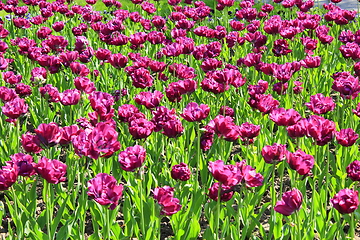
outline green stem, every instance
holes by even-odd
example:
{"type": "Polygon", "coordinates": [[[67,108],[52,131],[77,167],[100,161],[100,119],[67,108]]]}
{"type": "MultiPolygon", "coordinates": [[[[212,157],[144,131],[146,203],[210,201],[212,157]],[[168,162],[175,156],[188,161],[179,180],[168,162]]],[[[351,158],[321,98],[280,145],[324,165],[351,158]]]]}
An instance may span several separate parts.
{"type": "Polygon", "coordinates": [[[51,231],[52,213],[52,209],[50,197],[51,185],[45,179],[43,180],[45,192],[45,197],[46,213],[47,231],[47,233],[49,237],[49,239],[54,239],[54,236],[52,236],[51,231]]]}
{"type": "Polygon", "coordinates": [[[142,187],[143,179],[143,171],[142,166],[139,170],[139,178],[140,198],[141,198],[140,201],[141,220],[140,226],[142,233],[143,239],[145,239],[146,235],[145,227],[144,210],[143,199],[144,201],[143,192],[143,185],[142,187]]]}
{"type": "Polygon", "coordinates": [[[297,231],[296,238],[297,240],[301,240],[302,239],[301,234],[301,228],[300,226],[301,222],[300,217],[298,211],[295,212],[296,222],[296,227],[297,231]]]}
{"type": "MultiPolygon", "coordinates": [[[[18,212],[18,205],[17,203],[18,201],[15,189],[14,188],[14,187],[9,188],[12,189],[9,191],[11,191],[14,203],[14,208],[16,216],[11,216],[14,217],[20,216],[18,212]]],[[[23,234],[23,228],[21,228],[18,226],[16,226],[17,230],[17,232],[19,238],[21,238],[23,234]],[[21,231],[18,230],[19,229],[21,229],[21,231]]]]}
{"type": "MultiPolygon", "coordinates": [[[[201,140],[200,123],[196,122],[198,123],[195,123],[197,139],[196,154],[196,167],[197,165],[196,174],[195,185],[195,189],[201,189],[199,186],[199,173],[200,171],[200,175],[202,184],[206,184],[207,183],[206,174],[207,173],[206,169],[202,160],[201,149],[201,140]]],[[[194,198],[196,193],[194,190],[194,198]]]]}
{"type": "Polygon", "coordinates": [[[273,235],[273,229],[276,224],[276,217],[274,208],[276,203],[276,199],[275,184],[275,170],[276,166],[277,165],[273,164],[272,174],[271,187],[271,199],[272,203],[271,214],[271,218],[272,224],[270,224],[270,238],[268,239],[272,239],[273,235]]]}
{"type": "Polygon", "coordinates": [[[104,218],[105,217],[104,221],[103,225],[104,223],[104,230],[105,234],[104,239],[108,239],[109,240],[111,239],[110,224],[110,212],[111,210],[106,207],[105,210],[105,214],[104,218]]]}
{"type": "Polygon", "coordinates": [[[216,208],[216,225],[215,229],[216,239],[220,240],[221,238],[221,233],[219,233],[220,217],[220,211],[221,201],[221,197],[222,183],[219,183],[218,194],[218,196],[216,208]]]}
{"type": "Polygon", "coordinates": [[[349,214],[351,215],[350,218],[351,216],[350,225],[350,233],[351,239],[355,240],[353,239],[355,239],[355,214],[353,213],[349,214]]]}

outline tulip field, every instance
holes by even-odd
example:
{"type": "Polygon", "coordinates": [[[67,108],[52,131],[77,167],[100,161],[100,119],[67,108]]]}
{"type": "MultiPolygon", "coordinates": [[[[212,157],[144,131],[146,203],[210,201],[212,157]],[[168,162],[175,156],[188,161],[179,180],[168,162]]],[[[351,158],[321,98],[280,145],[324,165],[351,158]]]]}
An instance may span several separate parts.
{"type": "Polygon", "coordinates": [[[346,10],[337,6],[338,0],[322,5],[312,0],[276,0],[265,2],[250,0],[193,1],[189,0],[54,0],[8,0],[0,3],[0,97],[1,101],[0,134],[0,239],[62,240],[159,239],[187,240],[192,239],[218,240],[273,239],[360,239],[359,181],[360,175],[359,133],[360,103],[360,20],[355,10],[346,10]]]}

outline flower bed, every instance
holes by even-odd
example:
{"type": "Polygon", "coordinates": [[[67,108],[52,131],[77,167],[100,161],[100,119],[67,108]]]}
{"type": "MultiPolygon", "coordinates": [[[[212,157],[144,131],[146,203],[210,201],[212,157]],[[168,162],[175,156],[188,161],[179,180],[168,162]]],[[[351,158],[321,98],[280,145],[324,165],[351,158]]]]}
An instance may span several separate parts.
{"type": "Polygon", "coordinates": [[[60,0],[52,2],[29,0],[20,3],[16,0],[7,0],[0,8],[8,14],[0,23],[0,68],[2,76],[0,95],[2,102],[0,150],[2,165],[0,172],[0,210],[1,231],[7,239],[288,239],[356,239],[359,216],[358,183],[360,179],[360,165],[358,147],[360,104],[358,99],[360,68],[360,32],[355,11],[344,10],[331,3],[314,9],[314,1],[286,0],[263,4],[250,1],[219,0],[208,5],[201,1],[182,0],[154,1],[134,0],[123,4],[116,0],[87,0],[85,6],[60,0]]]}

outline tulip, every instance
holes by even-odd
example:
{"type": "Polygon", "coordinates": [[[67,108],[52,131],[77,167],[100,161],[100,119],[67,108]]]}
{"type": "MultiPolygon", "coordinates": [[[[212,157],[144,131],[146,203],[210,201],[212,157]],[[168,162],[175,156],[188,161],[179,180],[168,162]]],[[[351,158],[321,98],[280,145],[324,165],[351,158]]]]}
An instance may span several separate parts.
{"type": "Polygon", "coordinates": [[[226,106],[221,106],[218,113],[219,115],[228,116],[232,118],[235,116],[235,112],[233,108],[226,106]]]}
{"type": "Polygon", "coordinates": [[[68,89],[61,93],[60,94],[60,102],[65,106],[72,105],[76,105],[80,101],[80,97],[81,93],[78,89],[68,89]]]}
{"type": "Polygon", "coordinates": [[[12,166],[6,165],[8,166],[3,166],[0,170],[0,191],[8,190],[17,180],[18,174],[17,165],[12,166]]]}
{"type": "Polygon", "coordinates": [[[220,200],[224,202],[228,201],[233,197],[234,193],[234,192],[230,186],[223,185],[218,182],[214,183],[213,184],[208,190],[209,190],[208,196],[213,200],[216,201],[218,201],[218,194],[219,188],[221,185],[220,196],[220,200]]]}
{"type": "Polygon", "coordinates": [[[240,134],[241,140],[245,143],[249,143],[249,144],[254,142],[254,138],[258,136],[260,132],[261,128],[259,125],[256,125],[246,122],[239,126],[238,130],[240,134]]]}
{"type": "Polygon", "coordinates": [[[354,145],[359,136],[352,128],[348,128],[346,129],[342,129],[338,132],[336,131],[335,133],[337,142],[341,145],[347,147],[354,145]]]}
{"type": "Polygon", "coordinates": [[[295,188],[290,191],[285,192],[283,195],[281,200],[277,202],[274,208],[275,211],[286,216],[288,216],[299,210],[301,207],[302,202],[303,198],[302,193],[297,189],[295,188]]]}
{"type": "Polygon", "coordinates": [[[78,125],[73,125],[69,126],[66,126],[62,128],[61,129],[61,138],[59,142],[62,145],[68,145],[70,143],[73,136],[77,136],[77,133],[78,135],[80,129],[79,129],[78,125]]]}
{"type": "Polygon", "coordinates": [[[155,126],[152,122],[144,118],[139,118],[132,120],[129,124],[129,132],[133,137],[135,139],[144,139],[148,137],[153,131],[155,126]]]}
{"type": "Polygon", "coordinates": [[[315,139],[317,145],[322,146],[326,144],[333,139],[333,138],[335,134],[335,123],[329,120],[319,116],[315,115],[311,115],[308,119],[308,122],[306,126],[307,128],[307,135],[315,139]]]}
{"type": "Polygon", "coordinates": [[[176,180],[185,181],[189,180],[190,178],[191,172],[187,164],[185,163],[180,163],[180,164],[172,166],[171,173],[171,177],[176,180]]]}
{"type": "Polygon", "coordinates": [[[312,95],[310,98],[310,102],[305,104],[308,108],[310,110],[316,114],[324,114],[330,111],[333,111],[335,107],[335,103],[333,101],[331,97],[325,97],[323,94],[319,93],[318,94],[312,95]]]}
{"type": "Polygon", "coordinates": [[[163,130],[161,133],[170,138],[176,138],[180,136],[184,132],[184,128],[180,120],[176,119],[172,120],[170,120],[165,122],[163,126],[163,130]]]}
{"type": "Polygon", "coordinates": [[[291,169],[295,170],[301,175],[307,175],[313,167],[314,165],[314,157],[310,155],[307,154],[301,150],[297,150],[295,153],[287,152],[286,151],[286,155],[287,161],[291,169]]]}
{"type": "Polygon", "coordinates": [[[83,77],[76,77],[74,80],[74,84],[76,88],[77,89],[84,92],[88,94],[90,94],[96,90],[95,85],[94,87],[94,82],[92,82],[89,78],[83,77]]]}
{"type": "Polygon", "coordinates": [[[139,145],[134,145],[136,146],[126,148],[125,151],[120,152],[119,157],[118,155],[120,166],[121,168],[126,171],[133,171],[137,168],[140,168],[144,162],[146,157],[146,151],[143,147],[139,145]]]}
{"type": "Polygon", "coordinates": [[[60,100],[60,94],[57,88],[52,86],[51,84],[48,84],[43,87],[40,87],[39,89],[40,93],[44,98],[48,99],[49,102],[59,102],[60,100]]]}
{"type": "Polygon", "coordinates": [[[35,169],[37,173],[49,183],[58,184],[59,182],[63,182],[66,181],[66,176],[65,178],[67,166],[63,163],[57,160],[55,160],[47,159],[46,157],[42,157],[36,165],[35,164],[35,169]]]}
{"type": "Polygon", "coordinates": [[[156,107],[160,104],[161,99],[163,98],[163,94],[159,91],[155,90],[152,94],[152,92],[141,92],[134,97],[135,102],[138,104],[143,105],[148,109],[152,109],[156,107]]]}
{"type": "Polygon", "coordinates": [[[205,119],[208,115],[210,111],[210,109],[207,104],[202,104],[198,105],[197,103],[193,102],[192,102],[188,104],[184,110],[183,114],[180,115],[187,121],[190,122],[199,122],[205,119]]]}
{"type": "Polygon", "coordinates": [[[38,137],[38,136],[30,134],[31,133],[26,133],[21,136],[21,144],[23,148],[26,152],[33,153],[38,153],[42,151],[43,150],[40,146],[40,140],[38,137]]]}
{"type": "Polygon", "coordinates": [[[346,169],[347,175],[351,180],[356,181],[360,181],[360,161],[356,160],[349,164],[346,169]]]}
{"type": "Polygon", "coordinates": [[[24,99],[18,98],[16,98],[8,102],[2,107],[2,111],[4,115],[5,115],[11,119],[15,119],[28,112],[28,105],[26,104],[24,99]]]}
{"type": "Polygon", "coordinates": [[[139,113],[139,109],[135,106],[130,104],[126,104],[119,106],[118,111],[118,116],[120,121],[123,122],[129,122],[130,117],[134,114],[137,113],[139,113]]]}
{"type": "Polygon", "coordinates": [[[290,126],[296,124],[299,120],[300,122],[301,117],[299,113],[293,109],[290,109],[279,108],[272,110],[270,114],[269,115],[270,120],[272,120],[276,125],[281,126],[290,126]]]}
{"type": "Polygon", "coordinates": [[[358,207],[359,203],[358,195],[358,191],[353,190],[349,189],[342,189],[331,199],[330,200],[332,206],[342,214],[346,214],[354,212],[358,207]]]}
{"type": "Polygon", "coordinates": [[[245,182],[245,186],[249,188],[250,187],[255,187],[262,186],[263,184],[264,177],[259,173],[256,173],[256,170],[249,165],[246,165],[246,160],[242,160],[244,161],[238,162],[236,164],[236,168],[237,166],[238,170],[243,178],[243,182],[245,182]]]}
{"type": "Polygon", "coordinates": [[[160,214],[170,216],[176,213],[180,210],[182,206],[179,203],[179,199],[173,197],[173,195],[174,189],[168,186],[163,186],[165,187],[158,187],[153,190],[153,198],[158,201],[159,205],[161,206],[161,210],[160,214]]]}
{"type": "Polygon", "coordinates": [[[222,160],[218,160],[213,162],[209,162],[208,171],[212,174],[214,178],[223,184],[227,186],[234,186],[240,183],[243,177],[237,167],[233,165],[224,165],[224,163],[222,160]]]}
{"type": "Polygon", "coordinates": [[[0,88],[0,99],[4,102],[8,102],[12,100],[14,100],[14,99],[19,97],[13,89],[2,86],[0,88]]]}
{"type": "Polygon", "coordinates": [[[17,153],[15,154],[10,156],[11,160],[6,162],[6,165],[12,166],[16,166],[16,169],[18,173],[18,175],[23,176],[31,176],[36,174],[34,166],[35,166],[35,164],[31,155],[29,155],[21,153],[17,153]]]}
{"type": "Polygon", "coordinates": [[[266,163],[271,163],[269,164],[276,163],[277,163],[284,160],[286,158],[286,154],[287,150],[286,149],[286,145],[278,144],[279,143],[275,143],[271,146],[267,145],[268,146],[264,146],[261,152],[262,155],[266,163]]]}
{"type": "Polygon", "coordinates": [[[18,97],[23,97],[30,96],[32,93],[32,88],[28,85],[22,84],[24,83],[18,83],[20,84],[16,84],[15,88],[15,92],[20,96],[18,97]]]}
{"type": "Polygon", "coordinates": [[[87,184],[88,188],[88,192],[87,193],[89,197],[93,199],[98,203],[101,205],[110,205],[108,209],[114,210],[118,204],[118,202],[122,195],[123,189],[123,185],[119,184],[118,186],[116,179],[112,176],[109,175],[105,173],[98,173],[95,178],[90,179],[87,184]]]}
{"type": "Polygon", "coordinates": [[[39,125],[37,129],[33,130],[36,132],[36,135],[39,139],[42,144],[46,146],[53,146],[59,143],[59,142],[61,138],[61,131],[59,127],[56,123],[52,122],[48,124],[43,123],[39,125]]]}

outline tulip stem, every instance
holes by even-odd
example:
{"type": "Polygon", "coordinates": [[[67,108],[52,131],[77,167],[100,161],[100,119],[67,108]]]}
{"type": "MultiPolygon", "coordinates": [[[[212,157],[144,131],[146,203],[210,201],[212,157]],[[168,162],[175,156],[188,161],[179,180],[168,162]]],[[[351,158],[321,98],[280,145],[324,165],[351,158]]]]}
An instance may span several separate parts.
{"type": "MultiPolygon", "coordinates": [[[[12,196],[14,203],[14,207],[15,215],[17,216],[13,216],[11,217],[15,217],[19,216],[18,209],[18,203],[17,205],[18,199],[16,193],[16,189],[15,191],[14,187],[11,187],[10,190],[12,194],[12,196]]],[[[19,238],[21,238],[23,234],[23,229],[17,226],[16,225],[17,229],[17,230],[16,234],[17,233],[19,238]]]]}
{"type": "MultiPolygon", "coordinates": [[[[205,179],[205,175],[204,174],[200,174],[202,173],[204,168],[204,164],[202,160],[201,151],[201,140],[200,123],[198,122],[195,123],[196,129],[197,140],[196,153],[196,167],[197,165],[196,174],[196,181],[195,179],[196,188],[194,189],[202,189],[200,188],[199,187],[199,171],[202,184],[205,184],[207,179],[205,179]]],[[[195,195],[195,190],[194,192],[194,197],[195,195]]]]}
{"type": "Polygon", "coordinates": [[[143,199],[144,201],[143,194],[143,185],[142,187],[143,179],[143,171],[141,166],[139,169],[139,174],[140,182],[139,180],[140,196],[140,205],[141,217],[141,221],[140,225],[142,233],[143,239],[145,239],[146,233],[145,229],[144,212],[144,206],[143,199]]]}
{"type": "Polygon", "coordinates": [[[53,235],[52,237],[51,230],[52,213],[51,211],[52,207],[50,203],[50,194],[51,188],[50,183],[49,183],[44,179],[43,181],[45,193],[45,200],[44,198],[46,209],[46,213],[47,229],[47,233],[49,237],[50,240],[55,238],[54,237],[53,235]]]}
{"type": "Polygon", "coordinates": [[[274,208],[276,203],[276,199],[275,184],[275,172],[276,164],[273,164],[272,174],[271,187],[271,191],[270,189],[271,195],[272,208],[271,212],[272,224],[270,224],[270,235],[269,239],[272,239],[273,235],[273,231],[276,224],[276,217],[274,208]]]}
{"type": "Polygon", "coordinates": [[[354,215],[356,214],[352,213],[349,215],[351,216],[350,225],[350,233],[351,239],[355,240],[353,239],[355,239],[355,222],[354,215]]]}
{"type": "Polygon", "coordinates": [[[109,211],[111,210],[106,207],[105,210],[105,216],[104,216],[105,218],[103,223],[104,227],[104,239],[110,239],[110,222],[109,211]]]}
{"type": "Polygon", "coordinates": [[[220,215],[220,206],[221,196],[222,184],[221,182],[219,183],[218,192],[217,204],[216,211],[216,225],[215,229],[216,239],[221,239],[221,233],[219,231],[220,215]]]}
{"type": "Polygon", "coordinates": [[[300,224],[301,223],[299,213],[298,211],[295,211],[296,223],[297,234],[296,235],[298,240],[301,240],[302,239],[301,235],[301,231],[300,224]]]}

